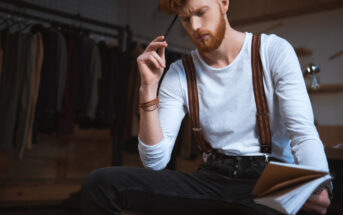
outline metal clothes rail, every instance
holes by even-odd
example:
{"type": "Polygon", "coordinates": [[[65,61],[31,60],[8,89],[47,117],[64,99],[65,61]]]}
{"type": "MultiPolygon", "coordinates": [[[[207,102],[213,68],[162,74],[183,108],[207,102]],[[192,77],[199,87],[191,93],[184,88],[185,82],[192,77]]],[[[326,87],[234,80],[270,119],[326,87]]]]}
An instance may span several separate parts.
{"type": "MultiPolygon", "coordinates": [[[[0,0],[0,2],[5,4],[14,6],[18,9],[28,9],[36,11],[42,13],[55,16],[69,19],[81,23],[85,23],[104,28],[117,31],[117,34],[113,34],[89,28],[78,26],[80,29],[91,32],[96,34],[114,38],[118,39],[118,44],[122,51],[125,46],[125,32],[127,31],[127,27],[122,26],[93,19],[86,17],[84,17],[79,14],[73,14],[45,7],[20,0],[0,0]]],[[[0,7],[0,12],[8,13],[8,14],[36,20],[51,23],[58,23],[63,25],[67,25],[67,24],[54,20],[41,17],[34,15],[29,14],[25,12],[20,12],[3,7],[0,7]]]]}
{"type": "MultiPolygon", "coordinates": [[[[78,29],[87,31],[93,33],[117,39],[118,41],[118,47],[124,52],[126,47],[126,51],[130,50],[131,45],[132,41],[132,34],[131,30],[129,26],[125,26],[125,27],[101,21],[82,16],[79,14],[72,14],[65,12],[45,7],[20,0],[0,0],[0,4],[1,3],[7,4],[7,7],[0,7],[0,12],[6,13],[10,15],[32,19],[53,24],[57,24],[63,26],[76,27],[55,20],[42,17],[35,15],[30,14],[26,12],[19,12],[20,9],[28,9],[49,15],[53,15],[59,17],[65,18],[82,23],[86,23],[95,26],[117,31],[117,34],[113,34],[106,32],[83,27],[79,26],[76,26],[78,29]],[[12,6],[17,7],[14,9],[9,9],[8,6],[12,6]]],[[[122,165],[123,149],[123,129],[121,125],[125,119],[122,117],[120,117],[119,121],[114,123],[111,129],[112,139],[112,165],[122,165]]]]}

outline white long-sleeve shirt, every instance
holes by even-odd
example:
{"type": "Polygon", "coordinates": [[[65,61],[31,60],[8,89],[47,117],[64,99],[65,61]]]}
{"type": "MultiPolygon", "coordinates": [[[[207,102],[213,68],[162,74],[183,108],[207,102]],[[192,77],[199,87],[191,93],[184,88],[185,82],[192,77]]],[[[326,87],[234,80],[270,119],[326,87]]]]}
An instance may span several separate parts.
{"type": "MultiPolygon", "coordinates": [[[[292,46],[284,39],[274,34],[268,35],[262,33],[260,53],[263,69],[263,83],[270,115],[270,124],[272,136],[272,152],[271,156],[289,163],[296,163],[313,167],[319,170],[328,171],[328,165],[322,142],[314,125],[313,112],[297,56],[292,46]]],[[[228,155],[250,156],[263,155],[260,150],[258,127],[256,120],[256,105],[254,95],[252,79],[251,56],[252,33],[246,32],[244,43],[237,57],[227,66],[220,68],[213,68],[202,60],[197,50],[191,52],[195,66],[199,99],[199,110],[200,124],[205,138],[214,148],[228,155]]],[[[144,144],[139,137],[138,148],[143,165],[147,168],[158,170],[164,169],[170,159],[172,150],[183,118],[189,110],[187,80],[182,61],[178,60],[171,65],[162,82],[159,93],[160,102],[159,117],[164,139],[153,146],[144,144]]]]}

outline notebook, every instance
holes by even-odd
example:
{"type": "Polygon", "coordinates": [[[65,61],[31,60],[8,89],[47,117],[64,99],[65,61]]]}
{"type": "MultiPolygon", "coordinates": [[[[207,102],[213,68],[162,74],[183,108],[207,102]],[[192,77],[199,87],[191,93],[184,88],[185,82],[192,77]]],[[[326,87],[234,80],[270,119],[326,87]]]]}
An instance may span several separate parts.
{"type": "Polygon", "coordinates": [[[279,211],[285,214],[296,214],[319,185],[325,181],[331,178],[330,174],[326,172],[317,171],[310,167],[300,165],[277,162],[273,162],[268,163],[251,193],[258,197],[254,199],[255,203],[264,205],[279,211]]]}

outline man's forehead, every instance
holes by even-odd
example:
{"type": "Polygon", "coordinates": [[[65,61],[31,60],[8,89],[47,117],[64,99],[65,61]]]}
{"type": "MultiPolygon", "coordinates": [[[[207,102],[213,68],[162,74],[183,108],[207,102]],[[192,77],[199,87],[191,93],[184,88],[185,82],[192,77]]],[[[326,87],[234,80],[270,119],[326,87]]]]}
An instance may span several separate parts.
{"type": "Polygon", "coordinates": [[[178,9],[178,15],[181,17],[188,16],[192,14],[196,11],[205,7],[209,7],[210,6],[218,0],[187,0],[185,5],[182,7],[178,9]]]}

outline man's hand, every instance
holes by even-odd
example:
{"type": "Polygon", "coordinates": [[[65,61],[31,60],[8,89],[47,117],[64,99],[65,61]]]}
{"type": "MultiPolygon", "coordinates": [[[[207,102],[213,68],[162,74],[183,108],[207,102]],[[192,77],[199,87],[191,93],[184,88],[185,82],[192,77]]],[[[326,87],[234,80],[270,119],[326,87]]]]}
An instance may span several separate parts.
{"type": "Polygon", "coordinates": [[[140,73],[141,79],[141,85],[156,85],[159,81],[163,73],[164,68],[166,67],[165,54],[165,48],[166,48],[168,44],[164,41],[163,42],[164,38],[163,36],[158,36],[160,37],[155,38],[147,47],[143,53],[137,58],[137,61],[140,73]]]}
{"type": "Polygon", "coordinates": [[[326,214],[328,208],[331,202],[329,198],[328,192],[327,189],[325,189],[319,194],[312,194],[305,204],[302,208],[302,210],[307,211],[311,213],[318,214],[326,214]]]}

